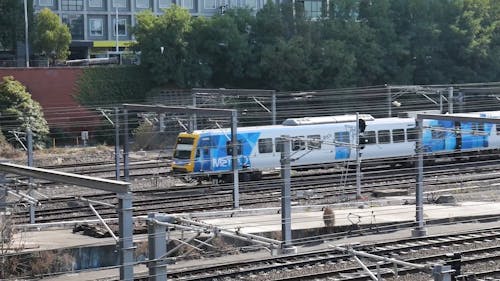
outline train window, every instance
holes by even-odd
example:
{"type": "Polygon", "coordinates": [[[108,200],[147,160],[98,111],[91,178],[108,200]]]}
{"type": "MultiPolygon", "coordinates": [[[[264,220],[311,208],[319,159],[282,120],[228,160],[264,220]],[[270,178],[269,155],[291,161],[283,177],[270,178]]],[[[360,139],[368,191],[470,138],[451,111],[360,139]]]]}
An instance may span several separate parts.
{"type": "Polygon", "coordinates": [[[194,142],[194,139],[192,138],[188,138],[182,137],[177,139],[177,144],[189,144],[187,145],[191,144],[191,146],[194,142]]]}
{"type": "MultiPolygon", "coordinates": [[[[227,141],[226,144],[226,151],[227,155],[232,155],[232,150],[231,141],[227,141]]],[[[242,144],[241,140],[238,140],[237,149],[237,154],[240,155],[242,154],[242,144]]]]}
{"type": "Polygon", "coordinates": [[[298,139],[294,139],[292,142],[292,150],[294,151],[301,150],[305,150],[305,145],[304,136],[298,136],[295,138],[300,138],[298,139]]]}
{"type": "MultiPolygon", "coordinates": [[[[347,144],[350,143],[349,132],[345,131],[341,132],[336,132],[335,135],[335,142],[343,143],[347,144]]],[[[338,143],[337,145],[339,145],[338,143]]]]}
{"type": "Polygon", "coordinates": [[[500,124],[495,124],[496,128],[496,135],[500,135],[500,124]]]}
{"type": "Polygon", "coordinates": [[[264,139],[259,139],[258,142],[258,147],[259,153],[272,153],[273,151],[273,147],[272,138],[266,138],[264,139]]]}
{"type": "Polygon", "coordinates": [[[365,131],[363,134],[366,140],[366,144],[375,144],[376,142],[376,135],[375,131],[365,131]]]}
{"type": "Polygon", "coordinates": [[[174,158],[181,159],[190,159],[191,155],[191,151],[193,148],[194,139],[192,138],[186,138],[182,137],[177,139],[177,142],[174,153],[174,158]]]}
{"type": "Polygon", "coordinates": [[[310,135],[308,136],[307,137],[308,141],[307,142],[307,146],[309,150],[317,149],[321,149],[320,135],[310,135]]]}
{"type": "Polygon", "coordinates": [[[282,152],[283,148],[283,142],[286,140],[283,138],[277,137],[279,138],[275,138],[275,151],[278,152],[282,152]]]}
{"type": "Polygon", "coordinates": [[[416,141],[418,138],[418,133],[417,128],[408,128],[407,131],[407,141],[409,142],[416,141]]]}
{"type": "Polygon", "coordinates": [[[378,143],[381,144],[385,144],[390,143],[390,130],[381,130],[379,131],[378,132],[378,143]]]}
{"type": "Polygon", "coordinates": [[[393,141],[394,143],[398,143],[406,141],[405,140],[405,136],[404,129],[395,129],[392,131],[393,141]]]}

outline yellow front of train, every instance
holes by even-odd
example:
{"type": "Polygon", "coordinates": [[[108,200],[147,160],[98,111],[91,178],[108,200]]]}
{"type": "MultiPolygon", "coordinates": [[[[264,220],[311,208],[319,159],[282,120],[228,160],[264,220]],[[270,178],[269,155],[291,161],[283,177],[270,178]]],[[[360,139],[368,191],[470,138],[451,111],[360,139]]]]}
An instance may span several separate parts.
{"type": "Polygon", "coordinates": [[[176,141],[173,153],[172,170],[175,173],[191,173],[194,171],[196,152],[199,135],[190,133],[180,133],[176,141]]]}

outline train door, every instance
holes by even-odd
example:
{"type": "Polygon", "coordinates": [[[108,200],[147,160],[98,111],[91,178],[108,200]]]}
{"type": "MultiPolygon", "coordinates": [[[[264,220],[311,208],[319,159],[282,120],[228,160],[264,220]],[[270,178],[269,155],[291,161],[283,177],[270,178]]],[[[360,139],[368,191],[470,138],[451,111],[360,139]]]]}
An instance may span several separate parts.
{"type": "Polygon", "coordinates": [[[487,147],[488,145],[487,137],[485,132],[484,123],[466,122],[462,122],[461,128],[463,132],[462,135],[462,148],[465,149],[487,147]]]}
{"type": "Polygon", "coordinates": [[[212,170],[211,165],[211,150],[212,144],[210,138],[211,137],[202,137],[200,140],[199,145],[197,151],[197,158],[195,158],[199,161],[200,165],[200,171],[210,171],[212,170]]]}

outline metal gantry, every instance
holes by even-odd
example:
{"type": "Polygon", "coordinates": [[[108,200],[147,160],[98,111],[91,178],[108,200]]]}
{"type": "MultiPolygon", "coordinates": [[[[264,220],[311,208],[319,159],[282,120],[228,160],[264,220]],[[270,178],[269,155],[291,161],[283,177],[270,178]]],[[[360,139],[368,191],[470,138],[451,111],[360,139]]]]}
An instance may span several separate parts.
{"type": "Polygon", "coordinates": [[[127,125],[128,119],[127,120],[128,110],[143,111],[154,112],[159,114],[164,113],[182,113],[192,115],[198,114],[204,116],[229,116],[231,119],[231,131],[232,157],[233,185],[233,208],[239,208],[239,193],[238,156],[237,125],[237,111],[233,109],[212,109],[192,107],[165,106],[161,105],[152,105],[130,104],[123,104],[124,110],[125,128],[124,137],[125,135],[124,148],[124,166],[125,180],[128,181],[128,129],[127,125]]]}
{"type": "Polygon", "coordinates": [[[39,168],[7,163],[0,163],[0,173],[9,173],[17,175],[25,176],[36,179],[42,179],[62,183],[102,190],[117,193],[118,203],[119,228],[120,238],[118,242],[120,250],[120,280],[134,280],[134,275],[133,271],[134,261],[133,230],[133,221],[132,194],[130,190],[130,183],[120,181],[104,179],[58,171],[39,168]]]}
{"type": "Polygon", "coordinates": [[[459,122],[471,122],[500,124],[500,119],[494,118],[470,117],[433,114],[417,114],[416,125],[418,136],[416,143],[417,164],[416,187],[416,219],[417,227],[412,230],[412,236],[417,237],[428,235],[425,227],[424,216],[423,201],[424,179],[423,173],[424,165],[423,156],[424,158],[423,143],[422,139],[423,133],[423,120],[426,119],[459,122]]]}
{"type": "MultiPolygon", "coordinates": [[[[231,97],[239,96],[252,97],[255,103],[271,114],[272,121],[272,125],[276,125],[276,90],[248,89],[213,89],[197,88],[193,88],[192,91],[193,106],[195,107],[198,106],[197,98],[202,97],[208,95],[212,96],[216,95],[224,97],[225,96],[233,96],[231,97]],[[269,109],[261,102],[256,98],[258,97],[271,98],[271,109],[269,109]]],[[[196,115],[193,115],[194,128],[196,126],[196,115]]]]}

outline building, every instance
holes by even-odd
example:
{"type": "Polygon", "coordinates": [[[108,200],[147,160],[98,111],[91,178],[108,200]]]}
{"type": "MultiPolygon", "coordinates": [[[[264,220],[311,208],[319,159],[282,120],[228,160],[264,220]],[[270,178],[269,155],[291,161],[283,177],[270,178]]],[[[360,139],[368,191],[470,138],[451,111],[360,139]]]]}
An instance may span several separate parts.
{"type": "Polygon", "coordinates": [[[133,41],[130,27],[136,23],[136,14],[148,9],[157,14],[161,14],[166,9],[175,4],[188,9],[193,16],[210,16],[222,12],[228,7],[248,7],[257,10],[263,7],[266,0],[34,0],[35,13],[44,8],[49,8],[61,18],[70,28],[72,39],[70,47],[71,54],[70,59],[90,58],[91,54],[100,53],[106,53],[106,51],[116,51],[117,42],[121,51],[133,41]]]}

